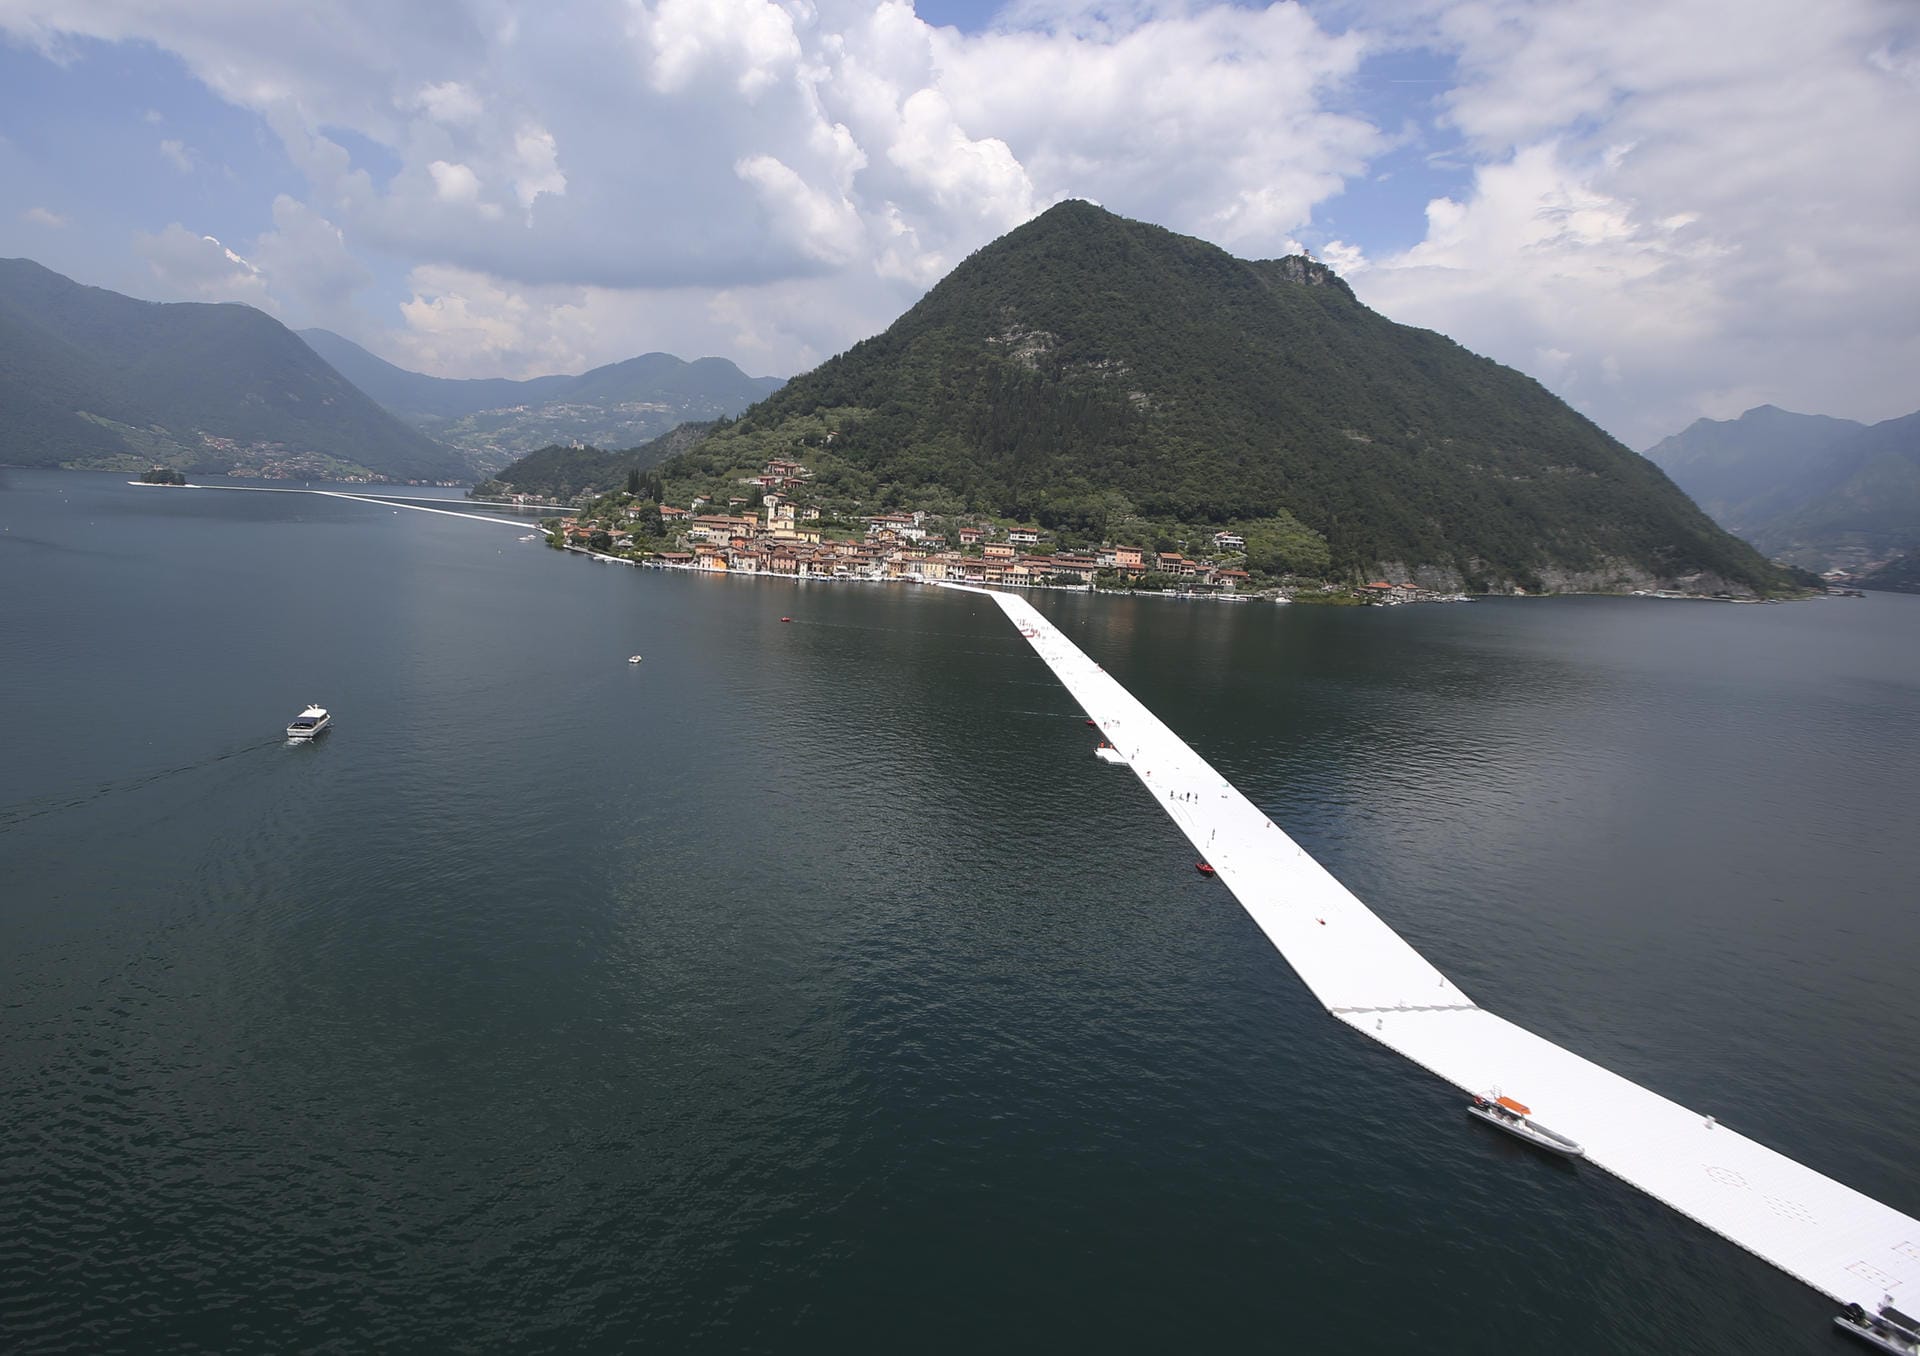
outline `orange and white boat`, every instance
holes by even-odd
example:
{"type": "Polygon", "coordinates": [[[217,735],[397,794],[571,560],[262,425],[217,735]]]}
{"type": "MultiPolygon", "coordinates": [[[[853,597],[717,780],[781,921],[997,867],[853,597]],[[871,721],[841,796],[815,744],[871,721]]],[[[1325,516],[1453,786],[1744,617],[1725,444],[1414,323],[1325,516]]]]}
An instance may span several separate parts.
{"type": "Polygon", "coordinates": [[[1584,1151],[1580,1144],[1546,1127],[1533,1119],[1531,1108],[1513,1098],[1495,1093],[1485,1096],[1476,1095],[1467,1109],[1469,1113],[1527,1142],[1554,1153],[1571,1158],[1583,1157],[1584,1151]]]}

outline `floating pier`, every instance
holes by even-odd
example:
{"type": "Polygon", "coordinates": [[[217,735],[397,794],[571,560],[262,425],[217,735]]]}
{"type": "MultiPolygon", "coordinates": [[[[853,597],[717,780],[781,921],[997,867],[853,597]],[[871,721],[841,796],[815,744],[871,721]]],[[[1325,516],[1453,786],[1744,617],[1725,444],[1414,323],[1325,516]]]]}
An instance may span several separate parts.
{"type": "Polygon", "coordinates": [[[1339,882],[1130,693],[1068,640],[1023,597],[950,583],[944,587],[987,595],[1002,609],[1330,1014],[1471,1095],[1502,1088],[1526,1099],[1538,1121],[1581,1145],[1587,1160],[1836,1301],[1874,1312],[1884,1299],[1903,1304],[1920,1297],[1919,1221],[1481,1008],[1339,882]]]}

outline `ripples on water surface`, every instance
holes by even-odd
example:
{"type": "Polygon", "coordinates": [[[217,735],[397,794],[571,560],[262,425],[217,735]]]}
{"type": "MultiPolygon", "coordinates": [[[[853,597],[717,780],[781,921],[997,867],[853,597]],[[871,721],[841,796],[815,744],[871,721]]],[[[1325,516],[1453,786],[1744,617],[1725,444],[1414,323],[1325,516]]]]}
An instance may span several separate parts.
{"type": "MultiPolygon", "coordinates": [[[[594,566],[519,543],[513,530],[308,497],[135,490],[110,477],[8,472],[0,483],[0,698],[7,756],[0,770],[0,1345],[21,1351],[1131,1349],[1828,1351],[1825,1302],[1615,1183],[1475,1132],[1451,1090],[1329,1020],[1126,773],[1097,764],[1077,710],[990,604],[947,594],[706,579],[594,566]],[[310,749],[269,738],[308,699],[336,709],[338,729],[310,749]]],[[[1757,609],[1585,599],[1364,612],[1047,597],[1054,618],[1483,1003],[1912,1212],[1920,1205],[1908,1130],[1918,1109],[1913,766],[1920,760],[1920,599],[1757,609]]]]}

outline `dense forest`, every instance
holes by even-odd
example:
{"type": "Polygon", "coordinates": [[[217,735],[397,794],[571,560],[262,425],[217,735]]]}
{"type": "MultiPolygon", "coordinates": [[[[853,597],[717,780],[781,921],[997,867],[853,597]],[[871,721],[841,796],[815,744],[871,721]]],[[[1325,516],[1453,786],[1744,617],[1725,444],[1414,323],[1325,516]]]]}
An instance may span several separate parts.
{"type": "Polygon", "coordinates": [[[1091,535],[1118,516],[1179,523],[1267,523],[1321,541],[1330,570],[1353,577],[1390,563],[1446,569],[1470,586],[1539,586],[1548,574],[1685,576],[1700,571],[1761,592],[1785,587],[1782,574],[1714,524],[1660,472],[1531,380],[1433,333],[1396,324],[1363,306],[1329,268],[1305,258],[1245,262],[1201,241],[1070,201],[975,253],[889,329],[804,375],[660,468],[670,484],[720,483],[774,455],[801,454],[822,492],[873,506],[984,512],[1091,535]]]}

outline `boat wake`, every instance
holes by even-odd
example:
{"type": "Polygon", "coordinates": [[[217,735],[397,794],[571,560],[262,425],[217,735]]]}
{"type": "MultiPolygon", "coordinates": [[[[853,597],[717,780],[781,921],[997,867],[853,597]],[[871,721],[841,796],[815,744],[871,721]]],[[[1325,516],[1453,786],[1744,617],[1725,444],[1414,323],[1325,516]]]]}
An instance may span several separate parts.
{"type": "Polygon", "coordinates": [[[282,746],[286,741],[282,735],[270,739],[252,742],[187,764],[161,769],[106,783],[85,792],[72,792],[34,798],[0,808],[0,833],[48,815],[79,808],[110,797],[142,789],[157,782],[196,771],[269,748],[282,746]]]}

